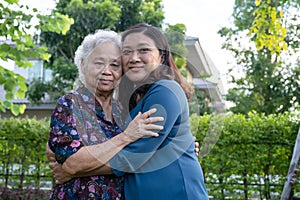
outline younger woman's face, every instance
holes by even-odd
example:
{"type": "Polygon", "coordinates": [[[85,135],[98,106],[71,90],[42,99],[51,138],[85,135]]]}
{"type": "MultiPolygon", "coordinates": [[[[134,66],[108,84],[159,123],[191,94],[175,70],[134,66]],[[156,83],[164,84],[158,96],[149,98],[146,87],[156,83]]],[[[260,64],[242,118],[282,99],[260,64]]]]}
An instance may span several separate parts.
{"type": "Polygon", "coordinates": [[[147,36],[142,33],[132,33],[127,36],[123,42],[122,46],[122,65],[124,74],[128,77],[128,79],[134,82],[138,82],[143,80],[154,70],[160,65],[161,61],[161,56],[158,49],[155,45],[155,43],[151,38],[147,36]]]}

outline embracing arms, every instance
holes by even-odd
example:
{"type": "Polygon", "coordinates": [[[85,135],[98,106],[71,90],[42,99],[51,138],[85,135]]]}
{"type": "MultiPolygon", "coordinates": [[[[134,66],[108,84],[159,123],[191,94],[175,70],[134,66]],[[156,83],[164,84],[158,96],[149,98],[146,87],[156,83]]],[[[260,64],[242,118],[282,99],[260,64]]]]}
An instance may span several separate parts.
{"type": "Polygon", "coordinates": [[[96,145],[86,146],[82,146],[78,151],[67,158],[61,165],[56,162],[55,155],[47,145],[47,156],[50,162],[50,166],[56,179],[60,182],[64,182],[63,180],[71,178],[76,174],[76,177],[85,176],[97,175],[110,174],[112,173],[111,169],[106,165],[110,159],[114,156],[120,151],[127,145],[145,136],[157,136],[159,135],[152,130],[160,130],[164,128],[158,125],[152,124],[164,120],[162,117],[148,117],[152,114],[156,112],[156,109],[151,109],[143,114],[139,113],[129,125],[126,130],[105,142],[96,145]],[[64,177],[62,181],[60,177],[64,177]]]}

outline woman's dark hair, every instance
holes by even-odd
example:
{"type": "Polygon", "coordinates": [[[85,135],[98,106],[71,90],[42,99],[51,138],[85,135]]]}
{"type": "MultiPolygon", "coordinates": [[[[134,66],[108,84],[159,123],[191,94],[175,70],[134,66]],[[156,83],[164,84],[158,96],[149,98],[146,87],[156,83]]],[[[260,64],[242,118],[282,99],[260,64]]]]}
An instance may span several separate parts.
{"type": "Polygon", "coordinates": [[[156,27],[147,24],[141,23],[130,27],[122,33],[121,40],[123,43],[127,36],[133,33],[142,33],[147,36],[153,40],[159,52],[162,57],[162,61],[161,66],[157,68],[148,76],[146,80],[138,85],[137,89],[134,88],[134,84],[125,76],[122,77],[120,84],[119,91],[119,95],[121,103],[124,109],[128,111],[132,109],[137,103],[140,98],[144,96],[152,84],[156,81],[163,79],[175,80],[180,84],[184,91],[188,99],[192,96],[193,90],[191,86],[184,80],[175,64],[174,60],[171,53],[169,45],[166,38],[160,30],[156,27]],[[131,95],[129,91],[132,91],[135,90],[131,95]]]}

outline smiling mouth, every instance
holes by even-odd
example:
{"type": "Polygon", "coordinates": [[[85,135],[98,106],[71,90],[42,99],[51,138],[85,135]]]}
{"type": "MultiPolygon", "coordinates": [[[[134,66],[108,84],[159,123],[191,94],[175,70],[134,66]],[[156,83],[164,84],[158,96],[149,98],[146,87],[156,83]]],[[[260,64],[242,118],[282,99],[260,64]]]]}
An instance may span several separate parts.
{"type": "Polygon", "coordinates": [[[129,70],[134,71],[138,71],[142,69],[144,67],[140,66],[132,66],[127,68],[129,68],[129,70]]]}

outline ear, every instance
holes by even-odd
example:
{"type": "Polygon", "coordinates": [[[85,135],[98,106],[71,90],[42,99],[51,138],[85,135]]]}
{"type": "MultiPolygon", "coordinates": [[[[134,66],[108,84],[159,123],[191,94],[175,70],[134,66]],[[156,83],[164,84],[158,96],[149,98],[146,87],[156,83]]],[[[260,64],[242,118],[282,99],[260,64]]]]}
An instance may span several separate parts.
{"type": "Polygon", "coordinates": [[[85,61],[81,60],[80,67],[82,74],[84,71],[85,66],[84,68],[84,62],[85,61]]]}
{"type": "Polygon", "coordinates": [[[165,59],[165,54],[161,54],[160,56],[161,60],[160,62],[161,64],[164,63],[165,59]]]}

